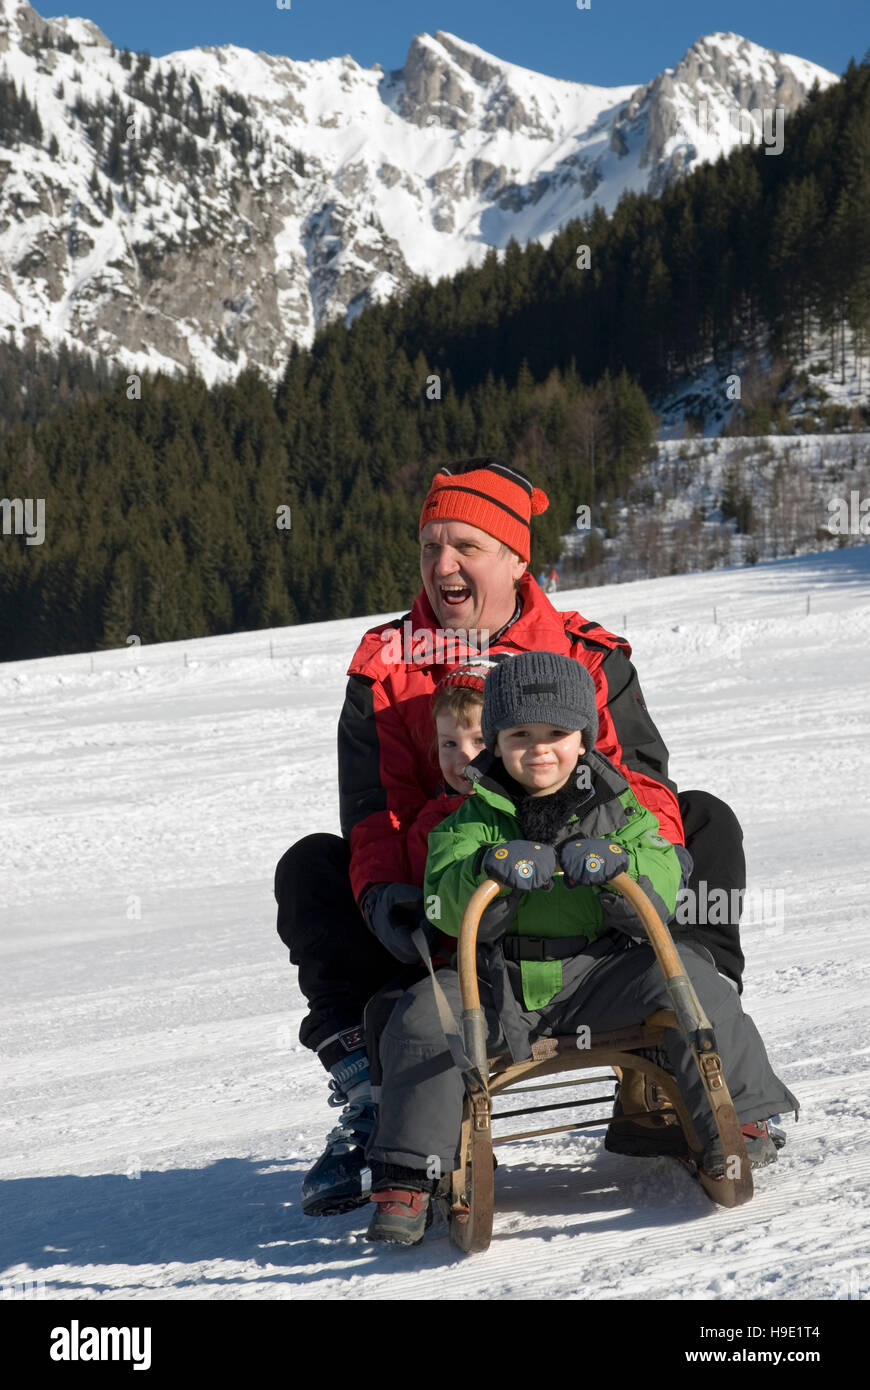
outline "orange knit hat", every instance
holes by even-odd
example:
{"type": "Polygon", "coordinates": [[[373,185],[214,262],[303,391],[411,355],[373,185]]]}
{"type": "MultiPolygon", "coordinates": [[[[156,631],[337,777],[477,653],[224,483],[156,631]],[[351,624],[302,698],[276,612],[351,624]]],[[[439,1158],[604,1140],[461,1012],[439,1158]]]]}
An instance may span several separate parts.
{"type": "Polygon", "coordinates": [[[458,520],[477,527],[505,544],[527,562],[530,558],[530,517],[546,511],[550,501],[543,491],[533,486],[526,476],[497,458],[484,457],[442,468],[435,476],[422,508],[419,530],[431,521],[458,520]]]}

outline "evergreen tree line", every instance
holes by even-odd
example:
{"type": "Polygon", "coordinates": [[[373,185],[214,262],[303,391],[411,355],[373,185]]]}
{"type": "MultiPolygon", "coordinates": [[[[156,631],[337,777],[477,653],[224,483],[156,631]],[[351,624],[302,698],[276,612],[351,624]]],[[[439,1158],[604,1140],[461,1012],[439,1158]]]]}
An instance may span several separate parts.
{"type": "Polygon", "coordinates": [[[32,426],[57,411],[62,415],[76,402],[96,400],[101,394],[115,389],[122,378],[121,370],[104,359],[71,349],[64,343],[52,351],[32,344],[22,348],[0,338],[0,458],[6,451],[5,437],[14,425],[22,423],[32,426]]]}
{"type": "Polygon", "coordinates": [[[815,314],[841,313],[859,334],[869,262],[866,142],[870,128],[870,66],[866,62],[788,121],[783,153],[773,158],[748,147],[694,173],[658,200],[627,194],[609,222],[600,211],[560,232],[547,250],[533,244],[433,285],[415,284],[403,297],[322,331],[310,351],[294,349],[275,392],[253,372],[212,390],[195,378],[144,377],[140,399],[130,399],[124,377],[65,361],[65,402],[43,410],[53,369],[44,362],[23,363],[36,394],[18,389],[13,348],[0,357],[0,497],[46,499],[46,542],[28,547],[23,536],[0,535],[0,649],[6,659],[120,644],[132,633],[151,641],[404,609],[419,587],[417,525],[421,500],[438,463],[473,454],[499,453],[526,470],[551,496],[551,507],[533,526],[532,568],[554,561],[579,504],[600,507],[625,494],[648,458],[654,427],[644,391],[714,354],[721,363],[767,334],[796,346],[815,314]],[[576,245],[590,245],[590,269],[576,265],[576,245]],[[289,530],[275,526],[281,508],[289,508],[289,530]]]}
{"type": "Polygon", "coordinates": [[[210,391],[199,379],[142,378],[140,399],[130,399],[125,377],[109,387],[82,373],[65,410],[14,419],[7,391],[0,468],[0,496],[45,500],[45,540],[29,546],[25,533],[0,535],[0,651],[5,660],[122,645],[131,634],[149,642],[372,613],[402,611],[419,591],[418,521],[422,502],[438,463],[495,449],[525,468],[551,496],[551,508],[534,522],[532,564],[540,566],[558,557],[560,535],[572,525],[576,507],[625,487],[648,457],[656,423],[641,392],[623,373],[589,388],[572,372],[554,372],[540,385],[525,371],[513,392],[491,378],[459,400],[447,381],[439,400],[422,357],[411,365],[399,350],[372,355],[369,381],[349,382],[338,359],[322,364],[299,352],[277,395],[253,371],[210,391]]]}
{"type": "Polygon", "coordinates": [[[70,36],[61,32],[54,32],[45,24],[41,29],[22,32],[19,42],[21,50],[31,56],[38,56],[43,49],[53,49],[66,53],[77,53],[81,59],[81,53],[75,40],[70,36]]]}

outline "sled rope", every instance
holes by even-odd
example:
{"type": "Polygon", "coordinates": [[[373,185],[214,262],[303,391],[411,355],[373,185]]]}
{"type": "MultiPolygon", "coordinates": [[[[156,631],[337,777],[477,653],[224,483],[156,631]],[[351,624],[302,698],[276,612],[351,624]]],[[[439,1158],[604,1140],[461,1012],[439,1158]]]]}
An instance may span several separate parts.
{"type": "Polygon", "coordinates": [[[437,1010],[442,1031],[453,1062],[462,1075],[465,1088],[469,1095],[486,1089],[480,1070],[468,1057],[462,1044],[460,1026],[435,972],[425,933],[421,927],[416,927],[410,935],[430,975],[437,1010]]]}

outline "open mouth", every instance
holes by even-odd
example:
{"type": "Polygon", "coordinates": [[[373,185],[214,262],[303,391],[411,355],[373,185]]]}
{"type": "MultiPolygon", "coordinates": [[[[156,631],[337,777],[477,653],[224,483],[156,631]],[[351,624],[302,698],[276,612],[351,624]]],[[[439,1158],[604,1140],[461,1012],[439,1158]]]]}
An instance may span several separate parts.
{"type": "Polygon", "coordinates": [[[469,587],[460,585],[439,585],[439,591],[443,603],[447,606],[454,606],[463,603],[471,597],[471,591],[469,587]]]}

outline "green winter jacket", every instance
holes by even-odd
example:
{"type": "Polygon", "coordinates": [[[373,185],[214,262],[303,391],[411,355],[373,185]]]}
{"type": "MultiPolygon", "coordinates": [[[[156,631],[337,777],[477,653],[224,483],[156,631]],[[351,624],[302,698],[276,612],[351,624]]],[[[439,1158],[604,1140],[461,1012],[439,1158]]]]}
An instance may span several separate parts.
{"type": "MultiPolygon", "coordinates": [[[[513,797],[521,790],[505,773],[501,760],[483,753],[466,771],[475,788],[462,805],[429,834],[424,893],[426,917],[443,932],[456,938],[469,896],[488,877],[479,865],[487,848],[507,840],[526,839],[513,797]],[[514,792],[505,789],[510,780],[514,792]]],[[[581,759],[592,771],[591,787],[577,793],[576,803],[550,842],[556,846],[568,838],[603,836],[618,842],[629,855],[628,873],[643,887],[665,922],[673,916],[683,870],[673,845],[659,835],[658,818],[642,806],[625,780],[605,756],[592,751],[581,759]]],[[[590,942],[615,925],[646,939],[636,914],[619,894],[609,887],[566,888],[562,877],[556,877],[551,891],[516,892],[507,935],[537,938],[582,937],[590,942]]],[[[521,960],[523,1003],[527,1010],[539,1010],[562,988],[562,960],[521,960]]],[[[506,914],[504,899],[512,896],[506,886],[484,913],[506,914]]]]}

